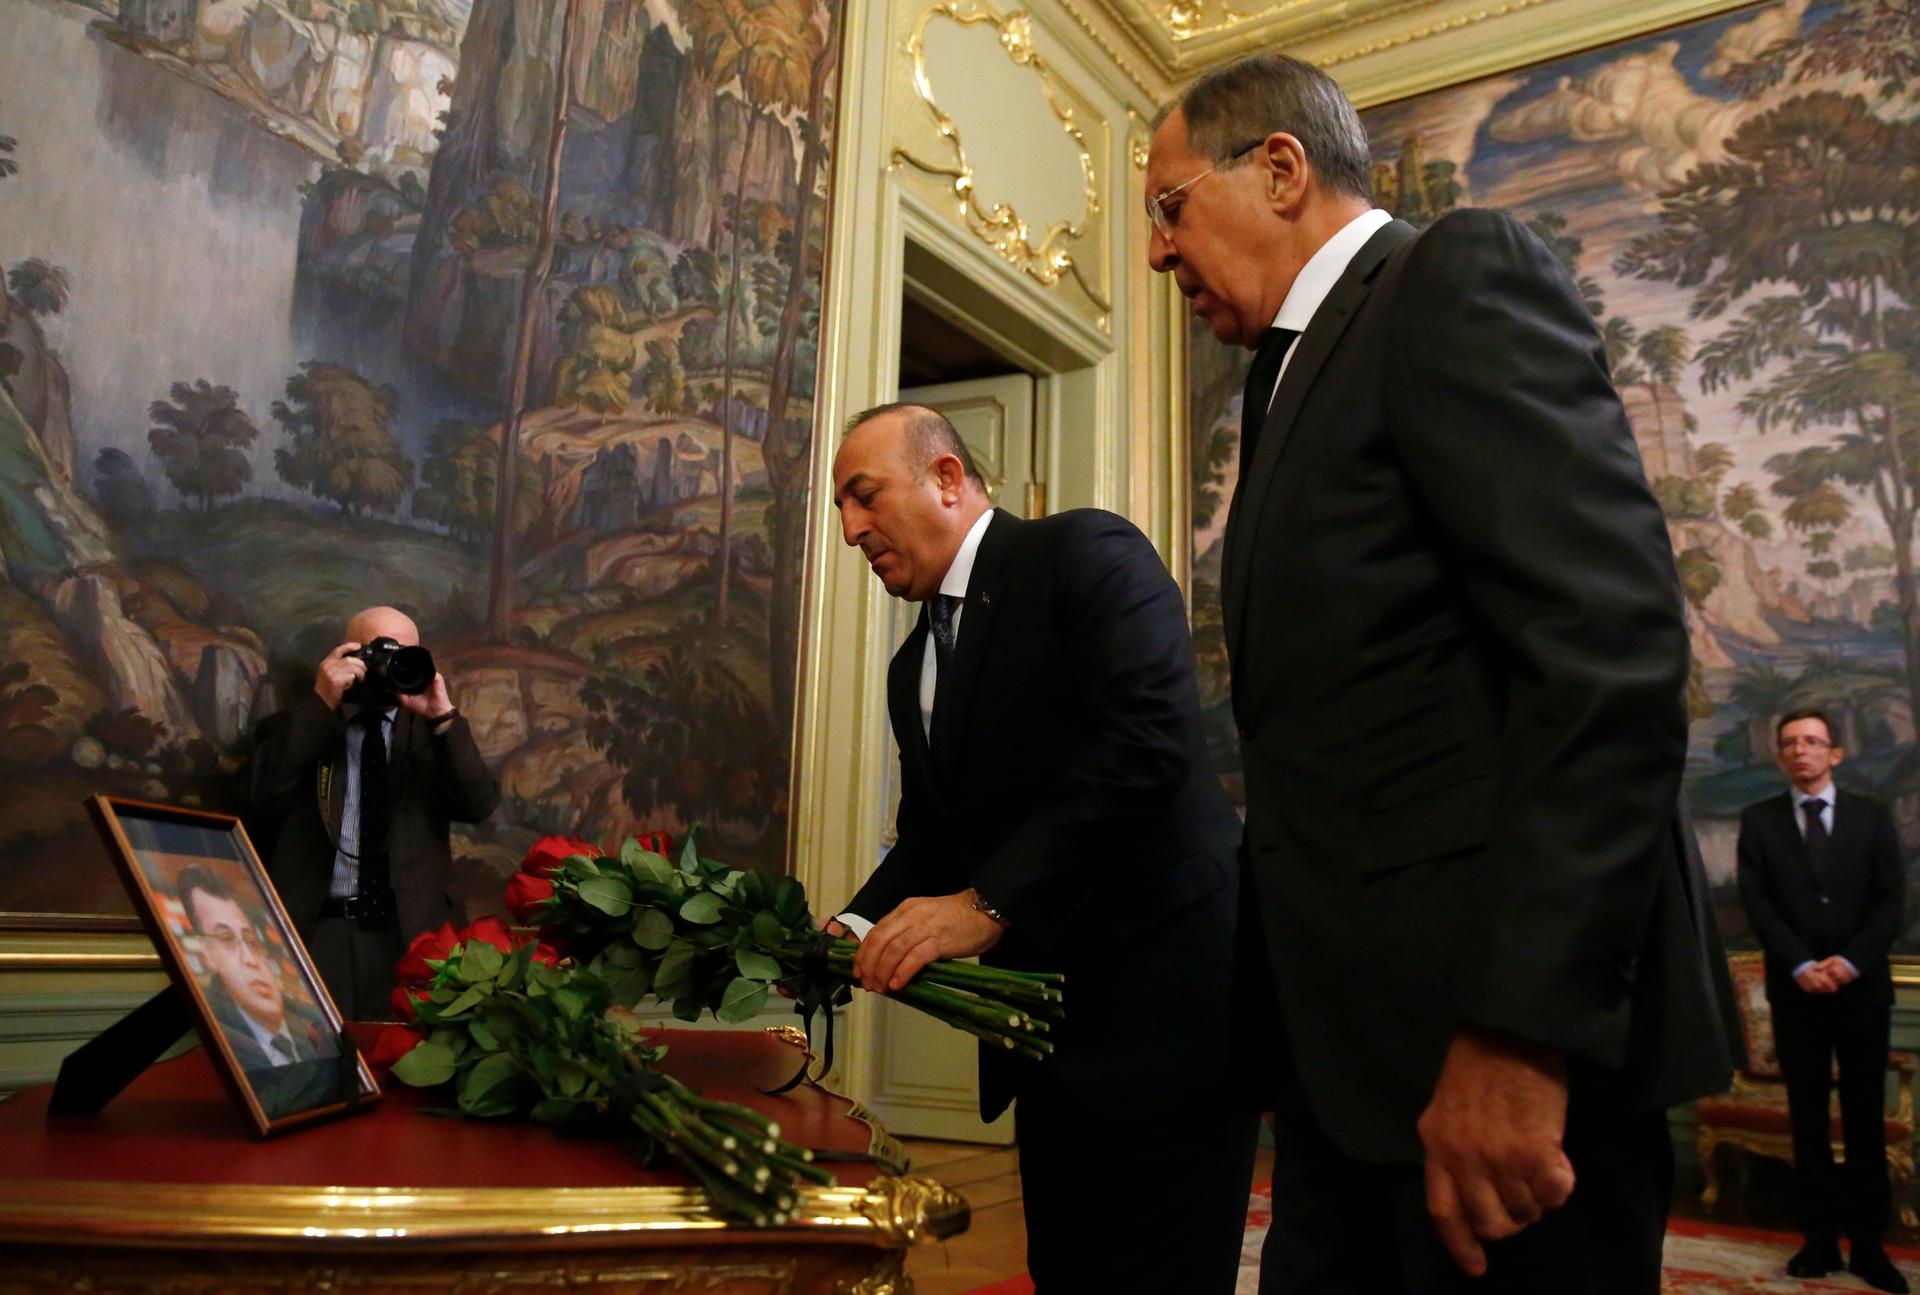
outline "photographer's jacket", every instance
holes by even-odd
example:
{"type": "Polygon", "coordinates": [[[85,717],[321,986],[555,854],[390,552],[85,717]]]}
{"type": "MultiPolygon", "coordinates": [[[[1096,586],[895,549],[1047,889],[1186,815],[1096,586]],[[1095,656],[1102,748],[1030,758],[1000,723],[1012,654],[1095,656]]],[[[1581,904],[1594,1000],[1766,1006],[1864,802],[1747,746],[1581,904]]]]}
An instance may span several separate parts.
{"type": "MultiPolygon", "coordinates": [[[[403,709],[396,712],[388,759],[391,875],[402,939],[451,919],[449,823],[478,822],[490,814],[500,799],[497,782],[482,758],[465,717],[455,716],[437,736],[426,720],[403,709]]],[[[260,724],[250,778],[250,801],[256,813],[280,820],[268,870],[291,917],[304,934],[328,898],[347,781],[348,733],[346,717],[311,694],[260,724]]]]}

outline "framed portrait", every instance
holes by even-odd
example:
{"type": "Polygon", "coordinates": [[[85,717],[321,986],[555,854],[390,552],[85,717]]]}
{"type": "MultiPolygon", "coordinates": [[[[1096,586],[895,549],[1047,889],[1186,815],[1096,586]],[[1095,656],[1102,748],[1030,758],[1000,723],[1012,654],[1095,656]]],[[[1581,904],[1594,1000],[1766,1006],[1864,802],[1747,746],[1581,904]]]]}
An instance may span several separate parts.
{"type": "Polygon", "coordinates": [[[178,992],[188,1000],[196,1030],[236,1102],[245,1108],[262,1137],[311,1122],[368,1108],[381,1095],[373,1074],[344,1029],[343,1023],[237,817],[95,794],[87,803],[131,898],[178,992]]]}

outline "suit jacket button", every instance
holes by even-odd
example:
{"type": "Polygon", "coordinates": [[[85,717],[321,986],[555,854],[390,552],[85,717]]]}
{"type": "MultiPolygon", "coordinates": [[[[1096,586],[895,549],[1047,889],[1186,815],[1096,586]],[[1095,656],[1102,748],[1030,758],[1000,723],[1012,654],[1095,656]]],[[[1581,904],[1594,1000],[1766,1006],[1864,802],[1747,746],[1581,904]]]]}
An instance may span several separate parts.
{"type": "Polygon", "coordinates": [[[1830,897],[1824,894],[1820,895],[1820,901],[1822,904],[1826,904],[1830,902],[1830,897]]]}

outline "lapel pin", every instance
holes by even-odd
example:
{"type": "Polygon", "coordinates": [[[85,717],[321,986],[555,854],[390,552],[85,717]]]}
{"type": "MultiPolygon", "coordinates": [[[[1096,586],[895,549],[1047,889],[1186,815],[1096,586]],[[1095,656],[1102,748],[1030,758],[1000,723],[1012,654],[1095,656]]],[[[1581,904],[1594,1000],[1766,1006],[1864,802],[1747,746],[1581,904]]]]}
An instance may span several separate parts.
{"type": "Polygon", "coordinates": [[[982,590],[979,596],[979,602],[985,605],[991,604],[991,596],[989,592],[982,590]]]}

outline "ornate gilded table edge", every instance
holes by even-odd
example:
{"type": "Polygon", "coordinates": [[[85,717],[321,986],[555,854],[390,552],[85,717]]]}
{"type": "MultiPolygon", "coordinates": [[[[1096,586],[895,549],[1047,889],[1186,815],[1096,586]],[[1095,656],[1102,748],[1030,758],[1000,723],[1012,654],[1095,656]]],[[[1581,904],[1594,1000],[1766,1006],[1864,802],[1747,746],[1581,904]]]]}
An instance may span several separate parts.
{"type": "Polygon", "coordinates": [[[95,1245],[126,1247],[327,1250],[366,1248],[453,1249],[483,1244],[489,1249],[579,1248],[584,1241],[614,1247],[670,1240],[676,1244],[735,1243],[747,1235],[780,1235],[792,1240],[895,1248],[949,1238],[968,1227],[971,1208],[961,1195],[933,1179],[881,1176],[863,1187],[804,1187],[789,1225],[759,1230],[728,1222],[698,1189],[660,1186],[595,1188],[371,1188],[0,1179],[0,1246],[95,1245]]]}

